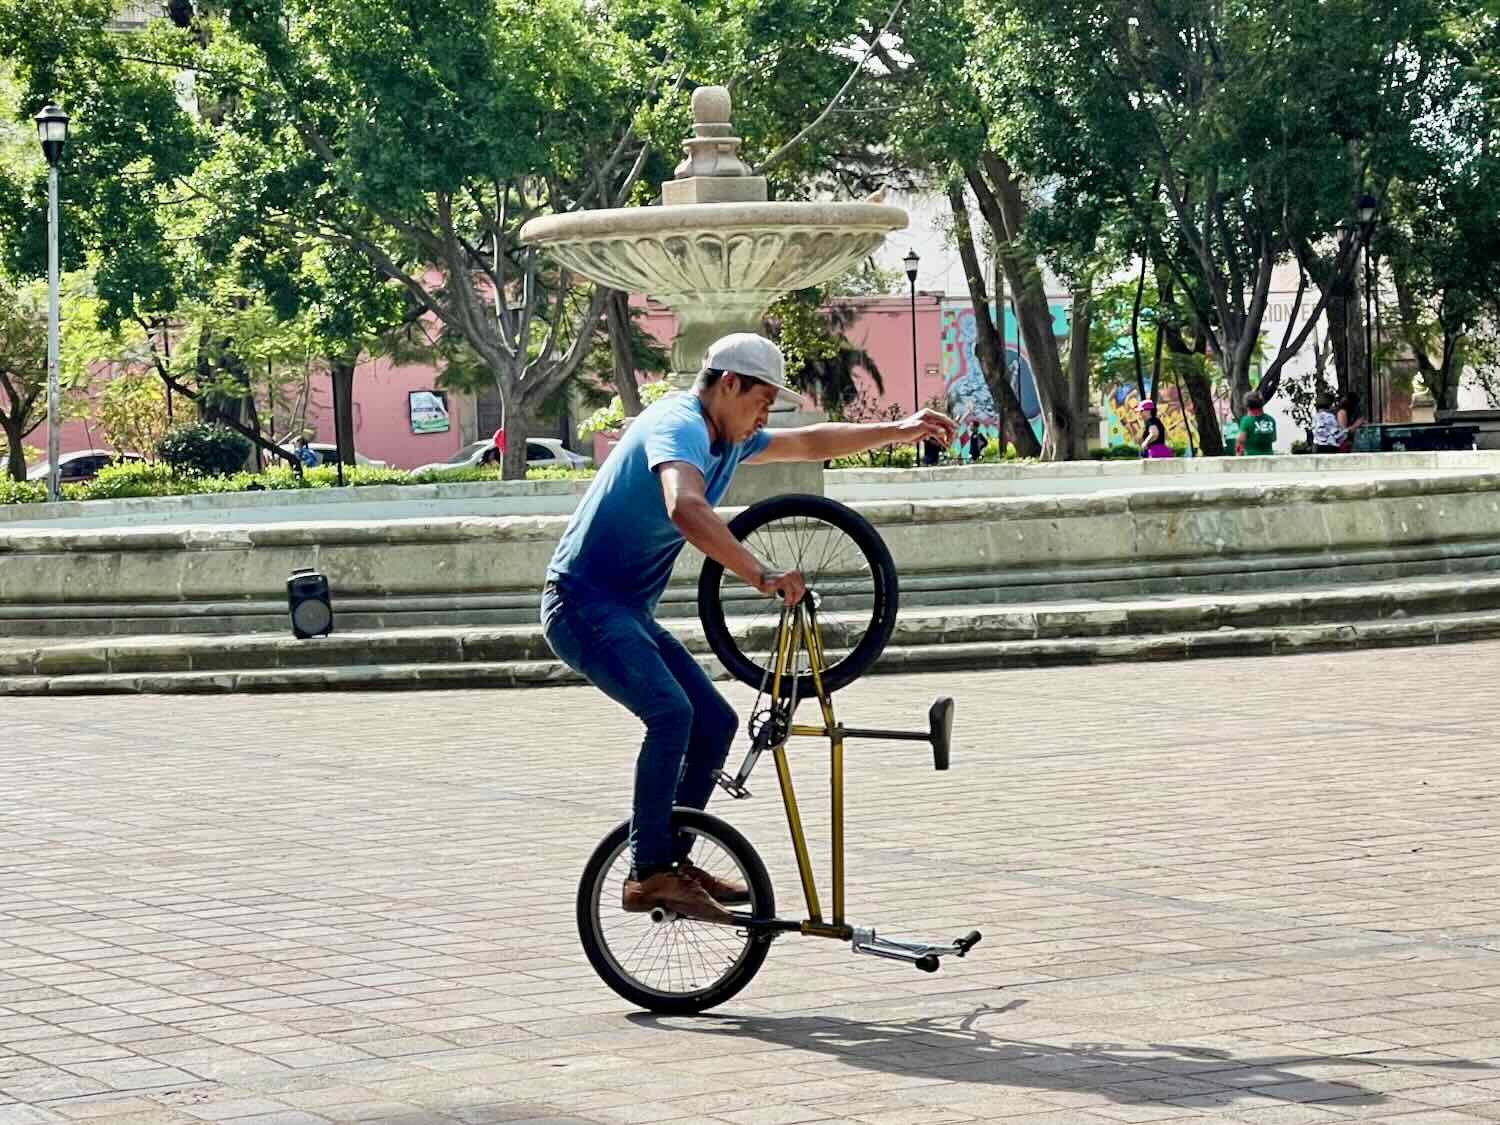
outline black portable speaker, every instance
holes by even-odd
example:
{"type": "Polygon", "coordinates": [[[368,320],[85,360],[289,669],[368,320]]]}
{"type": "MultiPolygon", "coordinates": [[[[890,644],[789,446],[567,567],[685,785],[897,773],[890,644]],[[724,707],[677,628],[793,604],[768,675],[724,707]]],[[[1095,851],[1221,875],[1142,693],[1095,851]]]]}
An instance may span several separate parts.
{"type": "Polygon", "coordinates": [[[290,618],[293,635],[300,640],[332,632],[333,618],[327,578],[312,568],[301,568],[292,572],[287,584],[290,618]]]}

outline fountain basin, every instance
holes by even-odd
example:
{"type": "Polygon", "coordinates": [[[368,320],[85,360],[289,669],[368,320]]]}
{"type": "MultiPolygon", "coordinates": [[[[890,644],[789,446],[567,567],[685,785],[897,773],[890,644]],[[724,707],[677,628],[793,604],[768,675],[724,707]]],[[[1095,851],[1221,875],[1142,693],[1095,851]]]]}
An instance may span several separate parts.
{"type": "Polygon", "coordinates": [[[671,307],[678,316],[679,330],[673,346],[673,368],[680,373],[695,372],[708,345],[730,331],[760,331],[764,311],[783,293],[815,285],[840,275],[877,247],[889,232],[907,227],[907,214],[901,208],[861,202],[752,202],[695,204],[588,211],[535,218],[523,226],[520,237],[583,277],[624,291],[646,293],[671,307]]]}

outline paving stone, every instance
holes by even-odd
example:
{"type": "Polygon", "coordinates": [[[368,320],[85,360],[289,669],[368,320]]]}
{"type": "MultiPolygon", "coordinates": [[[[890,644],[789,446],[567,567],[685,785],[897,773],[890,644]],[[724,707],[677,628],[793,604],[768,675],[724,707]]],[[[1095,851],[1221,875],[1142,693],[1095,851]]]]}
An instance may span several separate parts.
{"type": "MultiPolygon", "coordinates": [[[[0,1122],[455,1122],[637,1120],[935,1122],[1499,1120],[1500,1073],[1500,844],[1493,750],[1500,700],[1492,690],[1496,643],[1180,663],[885,675],[839,693],[838,716],[850,725],[913,727],[939,692],[959,700],[952,771],[934,774],[920,747],[852,744],[848,756],[849,916],[890,936],[949,937],[979,927],[985,941],[932,977],[813,938],[784,937],[747,991],[709,1016],[671,1020],[634,1013],[599,983],[577,945],[573,883],[595,841],[625,814],[639,729],[628,714],[589,688],[487,691],[8,700],[0,904],[0,1122]],[[1441,706],[1412,696],[1409,684],[1436,684],[1441,706]],[[1320,724],[1332,699],[1340,709],[1336,736],[1320,724]]],[[[754,800],[714,805],[762,850],[785,912],[798,910],[800,889],[769,769],[754,800]]],[[[793,745],[798,793],[820,878],[826,880],[828,779],[816,744],[793,745]]],[[[754,694],[724,686],[743,716],[754,694]]]]}

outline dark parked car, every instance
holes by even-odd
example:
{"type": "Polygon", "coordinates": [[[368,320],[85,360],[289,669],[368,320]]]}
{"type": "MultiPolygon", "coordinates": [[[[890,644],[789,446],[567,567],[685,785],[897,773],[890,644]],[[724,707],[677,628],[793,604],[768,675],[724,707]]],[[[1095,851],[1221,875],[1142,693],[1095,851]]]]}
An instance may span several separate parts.
{"type": "MultiPolygon", "coordinates": [[[[60,483],[80,483],[93,479],[102,468],[113,463],[130,461],[139,462],[145,460],[140,454],[99,449],[73,451],[59,457],[60,483]]],[[[48,463],[44,461],[28,469],[28,481],[46,481],[48,473],[48,463]]]]}

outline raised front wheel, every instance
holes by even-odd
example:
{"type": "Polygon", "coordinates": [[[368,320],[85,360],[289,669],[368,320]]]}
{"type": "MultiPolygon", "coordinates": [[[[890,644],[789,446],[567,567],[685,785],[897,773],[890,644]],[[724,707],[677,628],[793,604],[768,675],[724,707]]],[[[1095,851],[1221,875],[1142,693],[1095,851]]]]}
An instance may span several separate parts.
{"type": "MultiPolygon", "coordinates": [[[[851,508],[828,498],[809,495],[786,495],[755,503],[729,522],[730,531],[753,553],[775,569],[798,570],[818,597],[818,617],[828,664],[821,677],[828,692],[840,689],[861,675],[880,656],[894,628],[898,604],[897,574],[888,549],[872,525],[851,508]]],[[[712,651],[736,679],[759,690],[768,684],[774,658],[774,639],[781,612],[781,601],[760,594],[710,559],[701,571],[698,601],[700,618],[712,651]]],[[[797,696],[807,698],[816,691],[804,654],[797,653],[797,696]]]]}

